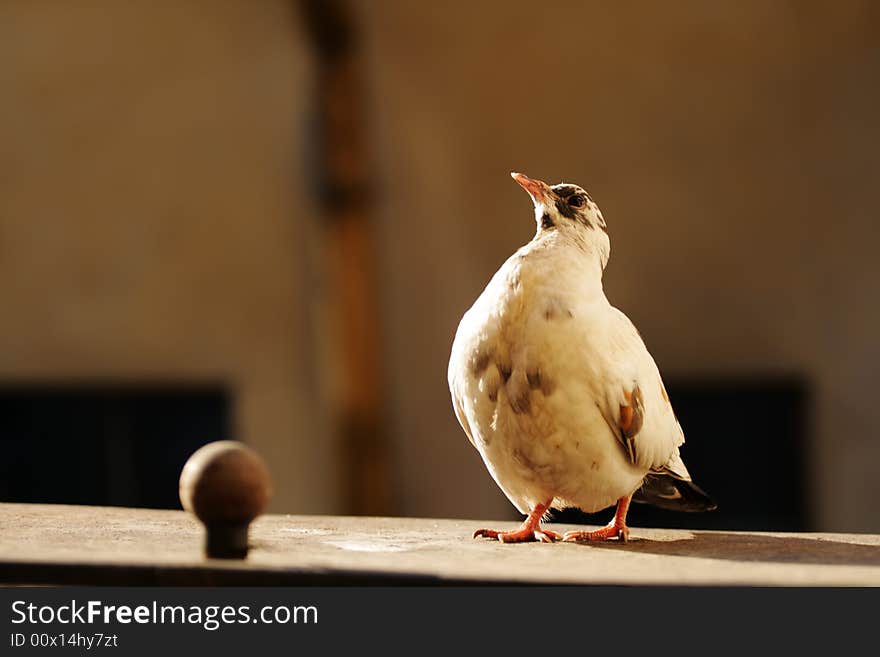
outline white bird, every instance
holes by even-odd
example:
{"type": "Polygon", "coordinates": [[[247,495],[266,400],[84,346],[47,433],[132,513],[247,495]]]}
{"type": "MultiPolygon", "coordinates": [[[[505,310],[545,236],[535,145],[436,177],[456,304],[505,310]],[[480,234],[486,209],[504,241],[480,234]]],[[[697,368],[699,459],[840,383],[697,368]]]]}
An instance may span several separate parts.
{"type": "Polygon", "coordinates": [[[712,501],[693,483],[678,450],[685,440],[655,363],[633,323],[605,297],[601,279],[611,251],[603,214],[584,189],[572,184],[549,185],[519,173],[510,174],[533,199],[537,230],[535,236],[504,263],[461,320],[452,347],[447,379],[458,420],[498,486],[526,519],[515,531],[479,529],[473,534],[509,542],[527,541],[628,539],[626,516],[632,498],[667,508],[693,511],[714,509],[712,501]],[[575,507],[592,513],[617,503],[614,519],[603,529],[556,534],[539,524],[550,508],[575,507]]]}

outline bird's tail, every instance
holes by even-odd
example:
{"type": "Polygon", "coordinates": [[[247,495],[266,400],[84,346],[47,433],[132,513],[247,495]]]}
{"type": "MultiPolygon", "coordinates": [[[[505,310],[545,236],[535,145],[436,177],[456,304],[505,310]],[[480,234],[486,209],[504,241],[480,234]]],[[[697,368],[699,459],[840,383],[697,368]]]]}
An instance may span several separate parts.
{"type": "Polygon", "coordinates": [[[646,503],[665,509],[678,511],[693,512],[711,511],[717,508],[715,502],[699,487],[690,480],[683,479],[666,472],[652,472],[646,476],[641,487],[633,495],[632,501],[646,503]]]}

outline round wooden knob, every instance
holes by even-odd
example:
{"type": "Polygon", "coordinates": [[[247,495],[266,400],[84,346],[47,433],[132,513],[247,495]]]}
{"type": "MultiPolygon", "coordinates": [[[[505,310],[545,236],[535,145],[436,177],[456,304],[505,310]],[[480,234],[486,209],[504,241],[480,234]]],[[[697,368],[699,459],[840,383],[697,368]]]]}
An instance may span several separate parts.
{"type": "Polygon", "coordinates": [[[209,557],[220,558],[245,558],[248,551],[248,528],[250,523],[265,510],[271,495],[271,479],[266,465],[255,451],[238,441],[217,441],[203,446],[191,455],[180,474],[179,493],[183,508],[195,514],[206,526],[206,552],[209,557]]]}

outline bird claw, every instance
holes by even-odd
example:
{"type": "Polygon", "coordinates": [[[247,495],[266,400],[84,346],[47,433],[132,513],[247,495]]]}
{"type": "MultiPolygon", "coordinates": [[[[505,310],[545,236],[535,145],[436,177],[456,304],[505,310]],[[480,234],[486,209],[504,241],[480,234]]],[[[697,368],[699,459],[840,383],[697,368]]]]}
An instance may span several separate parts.
{"type": "Polygon", "coordinates": [[[625,525],[610,524],[600,529],[591,531],[569,531],[565,533],[562,539],[563,542],[588,542],[604,540],[615,538],[622,542],[628,542],[630,529],[625,525]]]}
{"type": "Polygon", "coordinates": [[[549,530],[544,529],[540,530],[536,530],[534,533],[536,539],[542,542],[549,543],[559,541],[563,538],[559,533],[549,530]]]}
{"type": "Polygon", "coordinates": [[[535,505],[531,512],[519,528],[515,530],[506,532],[484,528],[478,529],[473,533],[473,538],[485,537],[498,540],[503,543],[532,542],[550,543],[561,540],[561,536],[555,532],[541,528],[540,524],[542,516],[550,506],[551,499],[543,503],[535,505]]]}
{"type": "Polygon", "coordinates": [[[496,530],[482,528],[474,531],[472,537],[474,539],[482,537],[493,539],[497,539],[500,532],[496,530]]]}
{"type": "Polygon", "coordinates": [[[497,540],[503,543],[534,542],[550,543],[563,539],[559,534],[550,530],[542,529],[531,529],[527,527],[523,527],[513,531],[505,532],[489,529],[477,529],[473,534],[474,539],[484,537],[497,540]]]}

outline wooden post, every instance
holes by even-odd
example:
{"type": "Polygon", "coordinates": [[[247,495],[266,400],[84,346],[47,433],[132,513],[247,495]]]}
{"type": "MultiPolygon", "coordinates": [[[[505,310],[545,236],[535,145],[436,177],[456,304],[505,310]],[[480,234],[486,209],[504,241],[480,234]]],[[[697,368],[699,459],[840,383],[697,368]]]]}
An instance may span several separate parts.
{"type": "Polygon", "coordinates": [[[327,276],[332,347],[341,365],[341,378],[336,402],[342,448],[341,463],[345,493],[346,513],[376,515],[392,513],[387,448],[383,422],[383,383],[376,262],[371,213],[373,199],[365,123],[364,78],[359,57],[357,36],[348,5],[344,0],[300,0],[301,16],[315,53],[314,113],[309,136],[312,145],[308,166],[324,218],[320,234],[327,276]]]}

